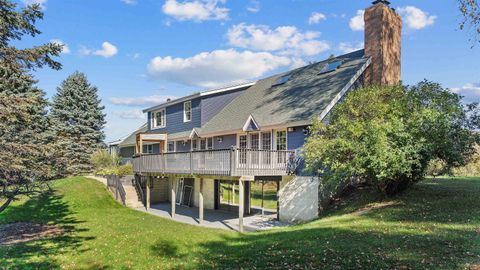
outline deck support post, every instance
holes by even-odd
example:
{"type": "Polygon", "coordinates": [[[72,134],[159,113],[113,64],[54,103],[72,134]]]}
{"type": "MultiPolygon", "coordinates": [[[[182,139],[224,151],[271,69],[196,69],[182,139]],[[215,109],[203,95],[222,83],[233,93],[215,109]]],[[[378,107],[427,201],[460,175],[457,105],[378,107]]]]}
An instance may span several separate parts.
{"type": "Polygon", "coordinates": [[[176,181],[179,181],[175,178],[172,179],[171,192],[171,215],[172,219],[175,218],[175,214],[176,198],[175,185],[176,187],[176,181]]]}
{"type": "Polygon", "coordinates": [[[150,209],[150,187],[152,179],[151,179],[152,177],[151,176],[147,176],[146,187],[146,202],[145,207],[146,205],[146,210],[149,211],[150,209]]]}
{"type": "Polygon", "coordinates": [[[239,219],[239,231],[242,232],[244,231],[243,217],[244,215],[244,184],[242,179],[239,179],[239,219]]]}
{"type": "Polygon", "coordinates": [[[203,224],[204,220],[204,202],[203,191],[204,179],[202,178],[198,179],[200,180],[199,199],[199,223],[202,224],[203,224]]]}

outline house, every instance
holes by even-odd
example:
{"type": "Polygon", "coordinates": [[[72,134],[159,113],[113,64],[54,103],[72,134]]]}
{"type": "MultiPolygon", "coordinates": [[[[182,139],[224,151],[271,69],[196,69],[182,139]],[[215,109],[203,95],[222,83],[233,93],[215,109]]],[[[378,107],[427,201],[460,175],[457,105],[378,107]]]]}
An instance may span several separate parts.
{"type": "Polygon", "coordinates": [[[329,113],[348,92],[366,85],[392,85],[400,83],[401,30],[402,24],[400,16],[390,7],[388,1],[377,0],[365,11],[365,49],[335,57],[247,84],[203,92],[167,102],[144,110],[148,117],[146,131],[135,133],[135,155],[133,161],[138,187],[143,189],[146,209],[153,202],[169,202],[174,217],[176,204],[199,207],[199,221],[203,221],[204,209],[224,209],[238,213],[240,231],[243,227],[243,217],[259,209],[253,202],[258,199],[258,190],[252,187],[262,182],[261,202],[263,211],[263,188],[265,184],[275,189],[275,212],[280,220],[291,222],[307,221],[318,217],[320,197],[319,187],[321,179],[303,170],[301,150],[309,133],[309,127],[315,118],[328,122],[329,113]],[[145,144],[159,150],[152,154],[145,150],[145,144]]]}

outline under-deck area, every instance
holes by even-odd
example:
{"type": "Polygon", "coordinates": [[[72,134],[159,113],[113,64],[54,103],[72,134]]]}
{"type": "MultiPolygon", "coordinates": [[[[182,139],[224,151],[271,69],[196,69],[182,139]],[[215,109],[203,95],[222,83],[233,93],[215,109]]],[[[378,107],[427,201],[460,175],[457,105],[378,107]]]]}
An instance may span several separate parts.
{"type": "MultiPolygon", "coordinates": [[[[175,210],[175,215],[173,220],[183,223],[205,227],[221,229],[233,230],[240,231],[238,214],[230,211],[205,209],[204,212],[203,222],[200,223],[198,207],[191,207],[178,205],[175,210]]],[[[261,209],[252,209],[253,214],[244,217],[243,221],[244,225],[243,231],[249,232],[286,226],[289,224],[277,221],[276,213],[268,212],[261,213],[261,209]]],[[[144,208],[137,208],[137,210],[144,211],[157,216],[165,218],[172,218],[170,203],[156,203],[151,205],[148,211],[144,208]]]]}
{"type": "Polygon", "coordinates": [[[280,179],[274,180],[254,180],[254,178],[230,180],[220,179],[183,177],[173,176],[165,177],[143,176],[137,175],[134,182],[144,206],[142,209],[156,215],[174,219],[182,222],[209,227],[231,229],[241,231],[252,231],[274,227],[280,225],[278,206],[278,193],[280,185],[280,179]]]}

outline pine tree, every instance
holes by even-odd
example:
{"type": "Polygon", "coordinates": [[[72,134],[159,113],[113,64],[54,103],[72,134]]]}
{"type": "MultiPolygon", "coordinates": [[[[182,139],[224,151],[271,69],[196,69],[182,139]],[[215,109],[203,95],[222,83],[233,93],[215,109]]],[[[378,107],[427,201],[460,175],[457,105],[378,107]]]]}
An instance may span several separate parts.
{"type": "Polygon", "coordinates": [[[54,97],[52,106],[51,117],[57,137],[57,148],[61,157],[58,168],[62,166],[65,175],[77,175],[92,172],[91,156],[95,150],[103,145],[104,135],[103,128],[105,124],[105,116],[103,113],[103,107],[97,93],[97,88],[89,83],[84,73],[76,72],[62,82],[61,86],[57,88],[57,93],[54,97]]]}
{"type": "Polygon", "coordinates": [[[52,178],[52,161],[55,153],[52,146],[52,135],[49,131],[49,122],[47,116],[45,93],[35,86],[36,82],[27,71],[46,65],[54,69],[58,69],[62,66],[51,58],[60,54],[61,47],[54,44],[47,44],[30,48],[19,49],[10,45],[12,40],[20,40],[24,34],[34,36],[41,33],[35,28],[34,23],[43,16],[39,5],[34,5],[20,11],[16,11],[16,5],[6,0],[0,0],[1,21],[0,26],[0,203],[0,212],[7,208],[12,201],[23,195],[30,195],[43,191],[46,181],[52,178]]]}

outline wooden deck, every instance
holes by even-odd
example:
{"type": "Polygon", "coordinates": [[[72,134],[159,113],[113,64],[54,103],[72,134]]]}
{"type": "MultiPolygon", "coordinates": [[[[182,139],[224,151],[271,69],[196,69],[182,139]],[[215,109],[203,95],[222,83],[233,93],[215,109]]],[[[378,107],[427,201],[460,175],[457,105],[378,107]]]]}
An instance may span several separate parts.
{"type": "Polygon", "coordinates": [[[213,150],[151,154],[142,154],[134,157],[133,162],[134,172],[139,174],[146,173],[169,174],[204,175],[227,176],[281,176],[294,174],[292,169],[295,158],[295,151],[289,151],[262,150],[250,149],[244,149],[232,148],[234,149],[213,150]]]}

